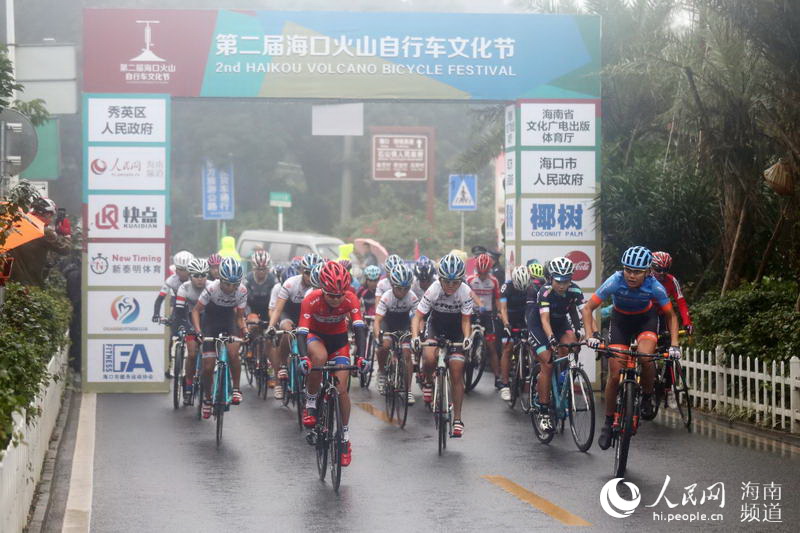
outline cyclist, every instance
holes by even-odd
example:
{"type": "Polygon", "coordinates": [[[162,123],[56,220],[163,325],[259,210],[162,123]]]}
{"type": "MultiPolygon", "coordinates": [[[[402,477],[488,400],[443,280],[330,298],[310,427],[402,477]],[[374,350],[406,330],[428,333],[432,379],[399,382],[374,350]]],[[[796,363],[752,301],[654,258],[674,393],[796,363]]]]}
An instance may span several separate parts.
{"type": "Polygon", "coordinates": [[[222,261],[222,257],[216,253],[212,253],[207,259],[209,266],[209,280],[214,281],[219,278],[219,268],[222,261]]]}
{"type": "MultiPolygon", "coordinates": [[[[638,340],[637,352],[650,354],[655,352],[657,340],[658,318],[658,307],[663,311],[667,321],[671,338],[670,357],[680,357],[680,349],[678,345],[678,322],[665,288],[653,277],[648,275],[653,260],[650,250],[642,246],[635,246],[627,249],[620,259],[624,270],[618,271],[606,280],[591,297],[581,313],[586,331],[592,333],[586,344],[595,349],[600,345],[600,336],[592,313],[610,296],[614,306],[611,312],[609,346],[627,350],[633,338],[638,340]]],[[[610,447],[613,421],[619,380],[615,379],[624,363],[619,358],[609,358],[609,372],[605,390],[606,406],[606,419],[597,443],[604,450],[610,447]]],[[[643,394],[641,412],[643,419],[653,412],[652,400],[655,370],[653,362],[640,359],[643,394]]]]}
{"type": "Polygon", "coordinates": [[[319,275],[322,267],[324,266],[325,262],[319,262],[312,267],[309,280],[310,284],[310,288],[305,293],[306,296],[312,291],[320,288],[320,284],[319,275]]]}
{"type": "MultiPolygon", "coordinates": [[[[378,392],[384,395],[386,378],[385,373],[385,367],[391,342],[391,338],[382,336],[384,332],[391,332],[395,333],[406,332],[410,331],[410,317],[417,305],[419,300],[410,290],[413,277],[411,269],[406,264],[400,264],[391,271],[389,278],[393,290],[384,293],[377,305],[373,327],[378,364],[378,392]]],[[[410,344],[404,342],[401,346],[403,356],[406,362],[406,384],[408,392],[408,404],[413,405],[416,401],[410,390],[412,371],[412,366],[410,344]]]]}
{"type": "Polygon", "coordinates": [[[415,265],[414,266],[414,274],[415,278],[412,284],[411,290],[417,297],[421,299],[424,293],[430,286],[433,283],[435,271],[435,266],[431,260],[425,256],[420,256],[415,265]]]}
{"type": "Polygon", "coordinates": [[[499,305],[500,314],[503,325],[502,352],[500,363],[501,385],[500,394],[502,400],[507,401],[511,400],[511,393],[509,385],[510,358],[513,347],[512,329],[526,329],[525,318],[526,305],[532,284],[532,279],[528,268],[524,266],[517,266],[512,272],[511,279],[505,282],[501,287],[499,305]]]}
{"type": "MultiPolygon", "coordinates": [[[[190,276],[190,280],[182,284],[179,288],[176,295],[175,310],[173,314],[173,320],[179,327],[183,326],[187,332],[193,331],[189,316],[203,291],[210,283],[207,278],[209,269],[207,261],[201,258],[195,258],[187,266],[187,270],[190,276]]],[[[195,358],[198,348],[197,337],[193,334],[185,336],[187,351],[187,360],[185,365],[184,394],[184,405],[188,405],[191,400],[192,389],[195,371],[195,358]]]]}
{"type": "Polygon", "coordinates": [[[553,371],[552,356],[557,349],[560,356],[567,355],[567,348],[558,348],[559,344],[575,343],[578,339],[575,332],[580,329],[580,314],[585,304],[583,292],[572,280],[574,272],[574,263],[566,257],[556,257],[549,262],[550,282],[540,289],[538,297],[538,304],[542,328],[547,339],[548,348],[537,355],[540,362],[540,372],[537,383],[539,403],[542,409],[541,413],[540,426],[543,431],[552,430],[552,423],[547,410],[550,402],[551,376],[553,371]]]}
{"type": "MultiPolygon", "coordinates": [[[[161,309],[162,303],[168,294],[171,298],[170,303],[174,310],[175,297],[180,286],[184,283],[189,280],[189,273],[187,269],[190,262],[194,259],[194,255],[190,252],[184,250],[175,254],[173,258],[173,262],[175,273],[169,276],[165,281],[159,292],[154,304],[154,309],[152,319],[153,323],[158,323],[161,316],[161,309]]],[[[177,330],[173,327],[172,335],[174,336],[177,330]]]]}
{"type": "MultiPolygon", "coordinates": [[[[274,335],[276,325],[284,331],[291,331],[299,321],[301,304],[307,292],[311,287],[311,272],[314,266],[324,260],[317,254],[312,252],[302,257],[299,263],[301,273],[288,278],[283,282],[277,296],[277,300],[270,316],[267,332],[270,336],[274,335]]],[[[273,367],[279,369],[277,378],[279,382],[284,379],[288,379],[288,372],[286,367],[290,346],[289,336],[283,335],[277,353],[278,357],[273,363],[273,367]]]]}
{"type": "MultiPolygon", "coordinates": [[[[424,316],[430,312],[425,329],[425,339],[435,339],[440,335],[453,342],[463,342],[462,348],[455,348],[447,358],[447,362],[451,375],[454,414],[453,437],[460,438],[464,431],[464,424],[461,418],[461,413],[464,391],[463,371],[464,367],[464,353],[469,350],[471,343],[471,320],[473,304],[470,288],[464,283],[465,265],[461,258],[453,254],[447,254],[440,260],[438,268],[438,279],[427,289],[419,303],[411,323],[412,349],[418,353],[421,348],[420,331],[424,316]]],[[[429,404],[432,400],[432,375],[437,363],[437,348],[432,346],[426,346],[422,353],[422,371],[424,376],[423,391],[423,400],[429,404]]]]}
{"type": "MultiPolygon", "coordinates": [[[[683,326],[689,335],[693,335],[693,327],[687,303],[677,278],[669,273],[670,268],[672,264],[672,258],[669,253],[661,251],[653,252],[652,272],[655,278],[663,285],[671,299],[676,303],[680,314],[683,326]]],[[[659,325],[660,329],[659,334],[667,330],[665,320],[660,320],[659,325]]]]}
{"type": "MultiPolygon", "coordinates": [[[[244,335],[246,330],[244,312],[247,302],[247,289],[242,285],[243,271],[241,264],[233,257],[224,258],[220,266],[219,279],[212,282],[204,289],[192,311],[192,322],[199,337],[215,337],[221,334],[235,334],[244,335]]],[[[215,341],[207,341],[202,344],[203,373],[202,377],[205,396],[202,408],[202,416],[206,419],[210,417],[212,412],[211,393],[211,382],[217,355],[215,341]]],[[[241,362],[239,356],[239,342],[229,342],[227,347],[233,384],[232,404],[239,405],[243,399],[240,389],[241,362]]]]}
{"type": "MultiPolygon", "coordinates": [[[[320,271],[320,289],[315,289],[302,301],[297,332],[298,351],[305,368],[320,368],[330,361],[335,364],[350,365],[350,350],[347,332],[349,319],[352,325],[355,338],[357,362],[363,372],[368,371],[368,362],[363,358],[366,332],[360,309],[360,304],[355,294],[348,290],[352,278],[343,266],[333,261],[327,261],[320,271]]],[[[350,400],[347,389],[349,370],[335,371],[336,384],[339,394],[342,416],[343,439],[346,444],[341,454],[341,466],[347,466],[351,463],[352,453],[349,437],[350,400]]],[[[313,428],[317,421],[316,400],[320,389],[322,376],[317,372],[312,372],[307,379],[306,406],[302,421],[305,427],[313,428]]]]}
{"type": "Polygon", "coordinates": [[[497,346],[497,332],[500,328],[495,313],[499,306],[500,288],[498,280],[491,272],[493,261],[489,253],[482,253],[475,260],[476,273],[467,278],[467,284],[477,296],[476,304],[478,305],[478,320],[484,328],[486,344],[489,349],[489,359],[492,371],[495,376],[495,388],[502,389],[502,383],[498,361],[497,346]]]}
{"type": "Polygon", "coordinates": [[[364,272],[365,283],[358,289],[357,294],[363,308],[363,312],[365,316],[374,316],[376,301],[376,290],[381,274],[380,268],[376,265],[370,265],[364,268],[364,272]]]}
{"type": "Polygon", "coordinates": [[[385,276],[379,281],[375,290],[375,294],[376,302],[379,301],[383,293],[387,292],[391,290],[391,284],[389,280],[389,277],[393,269],[400,264],[405,264],[402,258],[398,254],[393,254],[388,256],[384,264],[385,276]]]}
{"type": "MultiPolygon", "coordinates": [[[[244,280],[243,284],[247,291],[247,301],[246,314],[248,322],[269,321],[269,302],[273,289],[277,283],[275,277],[270,270],[271,257],[264,249],[254,250],[250,258],[251,268],[244,280]]],[[[274,368],[278,368],[278,355],[274,353],[269,343],[264,343],[268,359],[274,368]]],[[[274,398],[283,399],[283,391],[280,385],[276,384],[274,391],[274,398]]],[[[248,331],[252,336],[262,329],[256,325],[250,325],[248,331]]],[[[252,350],[248,350],[247,357],[253,358],[252,350]]]]}

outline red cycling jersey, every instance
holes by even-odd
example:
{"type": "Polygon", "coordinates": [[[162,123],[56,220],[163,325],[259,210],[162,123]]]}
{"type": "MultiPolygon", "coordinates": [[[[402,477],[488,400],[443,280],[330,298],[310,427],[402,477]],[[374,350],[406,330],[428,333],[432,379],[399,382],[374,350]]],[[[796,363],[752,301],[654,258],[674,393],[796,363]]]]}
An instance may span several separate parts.
{"type": "Polygon", "coordinates": [[[347,291],[342,301],[338,307],[332,307],[325,301],[322,289],[316,289],[309,293],[302,301],[298,327],[298,332],[309,332],[324,335],[332,335],[346,333],[348,326],[347,318],[355,326],[364,324],[360,308],[360,303],[356,295],[351,291],[347,291]]]}
{"type": "Polygon", "coordinates": [[[684,327],[692,324],[687,303],[685,298],[682,293],[678,280],[673,275],[666,273],[664,278],[658,281],[664,286],[669,297],[676,302],[681,316],[684,327]]]}

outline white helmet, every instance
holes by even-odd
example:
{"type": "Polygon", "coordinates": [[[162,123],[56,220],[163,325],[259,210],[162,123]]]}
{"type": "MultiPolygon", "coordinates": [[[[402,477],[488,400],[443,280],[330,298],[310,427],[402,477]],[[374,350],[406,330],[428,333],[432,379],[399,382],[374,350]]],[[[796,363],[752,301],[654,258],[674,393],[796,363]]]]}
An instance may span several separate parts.
{"type": "Polygon", "coordinates": [[[514,288],[520,291],[523,291],[527,289],[531,282],[531,276],[529,270],[526,266],[517,266],[512,272],[512,281],[514,288]]]}
{"type": "Polygon", "coordinates": [[[173,263],[176,268],[186,269],[191,261],[195,259],[194,255],[190,252],[184,250],[179,252],[174,255],[173,259],[173,263]]]}
{"type": "Polygon", "coordinates": [[[187,264],[187,269],[190,274],[195,275],[207,275],[209,272],[209,264],[205,258],[195,258],[187,264]]]}
{"type": "Polygon", "coordinates": [[[567,281],[571,280],[574,272],[574,263],[566,257],[556,257],[549,262],[549,269],[551,277],[557,281],[567,281]]]}

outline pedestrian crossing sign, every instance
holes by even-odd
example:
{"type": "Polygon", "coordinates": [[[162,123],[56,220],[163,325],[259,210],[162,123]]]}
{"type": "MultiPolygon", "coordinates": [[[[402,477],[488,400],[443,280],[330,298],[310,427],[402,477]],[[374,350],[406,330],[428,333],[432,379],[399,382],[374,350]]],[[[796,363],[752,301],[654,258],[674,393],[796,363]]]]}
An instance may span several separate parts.
{"type": "Polygon", "coordinates": [[[453,174],[449,176],[449,209],[457,211],[477,210],[477,199],[476,174],[463,175],[453,174]]]}

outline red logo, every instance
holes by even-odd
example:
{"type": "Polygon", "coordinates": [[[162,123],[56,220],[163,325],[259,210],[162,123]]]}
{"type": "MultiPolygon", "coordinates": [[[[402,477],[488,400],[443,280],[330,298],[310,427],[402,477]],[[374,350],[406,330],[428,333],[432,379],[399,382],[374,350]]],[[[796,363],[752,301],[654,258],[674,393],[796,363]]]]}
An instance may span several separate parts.
{"type": "Polygon", "coordinates": [[[107,204],[95,215],[95,223],[97,228],[105,230],[108,229],[119,229],[118,224],[119,213],[117,205],[107,204]]]}
{"type": "Polygon", "coordinates": [[[585,279],[590,275],[592,268],[592,263],[590,258],[585,252],[575,250],[568,253],[565,256],[573,262],[575,267],[573,278],[574,281],[580,281],[585,279]]]}
{"type": "Polygon", "coordinates": [[[92,172],[96,175],[101,175],[105,172],[107,168],[107,164],[101,159],[96,159],[91,162],[90,168],[92,172]]]}

